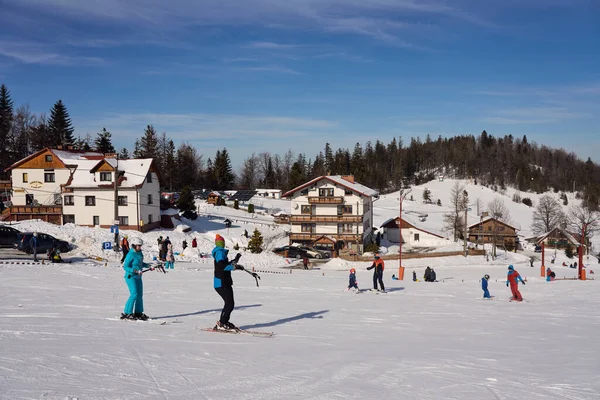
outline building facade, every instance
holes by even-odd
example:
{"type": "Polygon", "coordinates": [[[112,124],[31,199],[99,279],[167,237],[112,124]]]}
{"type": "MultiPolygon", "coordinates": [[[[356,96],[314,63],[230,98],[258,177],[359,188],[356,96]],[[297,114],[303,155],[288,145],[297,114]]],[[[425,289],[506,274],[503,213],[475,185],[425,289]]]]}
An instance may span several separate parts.
{"type": "Polygon", "coordinates": [[[334,238],[341,248],[362,253],[362,249],[371,239],[373,215],[373,203],[379,196],[378,192],[354,181],[353,176],[338,176],[321,176],[287,192],[282,197],[291,199],[290,234],[290,243],[295,243],[311,244],[317,239],[324,236],[334,238]]]}
{"type": "Polygon", "coordinates": [[[412,221],[402,218],[401,223],[401,239],[400,236],[400,217],[396,217],[385,222],[380,226],[383,230],[383,238],[394,243],[401,243],[413,247],[435,247],[445,245],[449,243],[448,239],[442,234],[428,230],[418,226],[412,221]]]}
{"type": "Polygon", "coordinates": [[[496,246],[504,246],[508,248],[514,248],[517,244],[517,229],[507,223],[498,220],[492,217],[486,217],[479,222],[469,226],[468,229],[468,238],[469,242],[480,244],[487,243],[494,243],[495,241],[496,246]]]}
{"type": "Polygon", "coordinates": [[[83,226],[98,226],[107,228],[115,224],[115,182],[117,182],[117,219],[122,229],[130,229],[146,231],[160,226],[160,210],[159,173],[152,159],[118,160],[113,157],[105,157],[99,153],[89,153],[51,149],[44,149],[9,167],[13,181],[13,195],[10,219],[15,220],[38,218],[55,223],[72,223],[83,226]],[[58,213],[62,218],[56,219],[58,213]]]}

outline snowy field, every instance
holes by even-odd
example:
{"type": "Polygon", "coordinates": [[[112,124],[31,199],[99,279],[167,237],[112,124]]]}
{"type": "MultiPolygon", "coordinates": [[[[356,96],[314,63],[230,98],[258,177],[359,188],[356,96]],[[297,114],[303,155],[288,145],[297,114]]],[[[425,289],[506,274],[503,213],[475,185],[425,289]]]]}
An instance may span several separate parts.
{"type": "MultiPolygon", "coordinates": [[[[421,277],[425,263],[435,264],[439,283],[390,280],[397,268],[389,262],[384,279],[389,292],[384,294],[346,292],[347,272],[335,269],[348,267],[335,259],[318,271],[272,269],[262,275],[259,289],[250,275],[235,271],[236,308],[231,321],[247,329],[276,332],[272,339],[200,331],[216,322],[223,303],[212,288],[212,264],[179,262],[167,275],[155,271],[144,275],[146,313],[158,321],[136,322],[116,320],[128,296],[120,266],[97,263],[50,265],[0,265],[0,399],[365,399],[570,399],[600,399],[600,348],[596,336],[600,326],[600,281],[556,281],[549,284],[539,277],[539,269],[517,264],[528,285],[520,287],[527,302],[511,303],[504,281],[506,266],[501,260],[488,264],[474,257],[462,266],[458,256],[439,265],[433,258],[408,267],[407,277],[415,267],[421,277]],[[485,272],[491,275],[490,288],[495,300],[482,300],[479,279],[485,272]]],[[[361,288],[371,287],[371,273],[359,263],[358,281],[361,288]]],[[[557,276],[574,276],[571,268],[557,267],[557,276]]],[[[508,261],[519,261],[519,256],[509,255],[508,261]]]]}

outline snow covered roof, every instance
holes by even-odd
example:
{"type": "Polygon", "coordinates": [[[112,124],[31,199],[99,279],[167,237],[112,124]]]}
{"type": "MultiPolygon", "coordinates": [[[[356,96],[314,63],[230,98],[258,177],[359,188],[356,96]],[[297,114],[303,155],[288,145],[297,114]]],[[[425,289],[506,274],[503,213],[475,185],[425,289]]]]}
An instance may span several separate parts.
{"type": "Polygon", "coordinates": [[[339,175],[328,175],[326,176],[321,176],[314,179],[283,194],[282,197],[287,197],[297,191],[309,186],[314,183],[324,179],[328,180],[338,185],[353,191],[353,192],[369,197],[379,197],[379,192],[373,189],[367,187],[359,183],[353,181],[353,177],[351,178],[339,175]]]}
{"type": "MultiPolygon", "coordinates": [[[[78,166],[69,183],[65,186],[71,188],[108,188],[113,187],[112,182],[101,182],[96,179],[96,175],[93,172],[98,164],[105,162],[109,163],[113,167],[117,165],[117,161],[113,158],[99,160],[73,160],[69,163],[78,166]]],[[[141,186],[144,182],[152,165],[153,159],[131,159],[127,160],[118,160],[119,180],[119,187],[124,188],[133,188],[141,186]]]]}
{"type": "MultiPolygon", "coordinates": [[[[446,238],[445,234],[437,229],[435,223],[427,224],[423,222],[417,222],[413,217],[406,215],[402,215],[402,221],[407,223],[414,227],[414,228],[423,232],[428,233],[441,238],[446,238]]],[[[397,225],[396,221],[399,217],[393,217],[385,221],[381,226],[382,227],[391,223],[392,221],[394,225],[397,225]]]]}
{"type": "Polygon", "coordinates": [[[514,229],[519,229],[514,226],[508,223],[502,221],[491,216],[487,216],[479,221],[468,226],[469,229],[472,229],[471,228],[479,225],[492,220],[496,220],[498,224],[499,223],[514,229]]]}
{"type": "Polygon", "coordinates": [[[579,247],[580,243],[570,232],[558,226],[551,230],[542,234],[524,239],[528,241],[532,239],[537,243],[535,244],[540,243],[553,233],[558,231],[560,233],[572,244],[579,247]]]}
{"type": "Polygon", "coordinates": [[[90,159],[97,160],[101,159],[105,156],[101,153],[95,152],[81,152],[75,151],[63,150],[49,149],[52,153],[64,162],[70,164],[70,161],[75,160],[88,160],[90,159]]]}

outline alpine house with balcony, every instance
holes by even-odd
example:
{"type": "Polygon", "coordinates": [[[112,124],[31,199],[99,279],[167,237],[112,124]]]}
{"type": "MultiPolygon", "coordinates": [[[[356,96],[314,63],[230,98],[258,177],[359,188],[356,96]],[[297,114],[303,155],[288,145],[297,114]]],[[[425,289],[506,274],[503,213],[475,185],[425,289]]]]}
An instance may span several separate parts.
{"type": "Polygon", "coordinates": [[[379,196],[378,192],[354,181],[354,176],[327,175],[318,177],[283,194],[282,198],[289,198],[291,202],[291,222],[290,243],[313,244],[323,237],[332,238],[336,241],[337,248],[361,254],[365,245],[370,242],[373,222],[373,203],[379,196]]]}

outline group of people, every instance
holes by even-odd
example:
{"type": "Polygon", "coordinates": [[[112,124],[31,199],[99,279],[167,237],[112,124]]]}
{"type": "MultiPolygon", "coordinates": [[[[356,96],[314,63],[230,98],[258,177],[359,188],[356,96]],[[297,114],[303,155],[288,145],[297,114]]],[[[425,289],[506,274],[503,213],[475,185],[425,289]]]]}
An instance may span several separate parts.
{"type": "Polygon", "coordinates": [[[174,257],[173,246],[168,236],[163,240],[162,235],[157,239],[159,251],[159,260],[164,261],[165,263],[165,269],[174,269],[174,264],[175,259],[174,257]]]}
{"type": "MultiPolygon", "coordinates": [[[[511,301],[516,301],[520,302],[524,300],[523,299],[518,287],[519,282],[525,285],[525,283],[519,273],[515,270],[513,265],[509,265],[508,268],[506,286],[510,287],[512,295],[511,301]]],[[[481,279],[481,287],[483,291],[483,298],[490,299],[492,298],[488,289],[488,282],[491,277],[487,274],[481,279]]]]}
{"type": "MultiPolygon", "coordinates": [[[[369,270],[374,269],[373,276],[373,288],[372,290],[376,291],[385,292],[385,287],[383,281],[383,272],[385,267],[384,262],[379,253],[374,255],[374,260],[371,266],[366,269],[369,270]],[[378,290],[378,283],[380,288],[378,290]]],[[[358,284],[356,278],[356,270],[353,268],[350,269],[348,290],[353,289],[359,290],[358,284]]]]}

